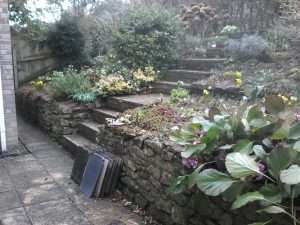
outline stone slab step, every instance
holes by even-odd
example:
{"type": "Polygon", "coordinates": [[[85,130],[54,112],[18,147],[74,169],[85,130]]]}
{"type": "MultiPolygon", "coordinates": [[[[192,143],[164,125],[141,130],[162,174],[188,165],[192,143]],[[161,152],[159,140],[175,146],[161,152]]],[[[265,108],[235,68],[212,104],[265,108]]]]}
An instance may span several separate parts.
{"type": "Polygon", "coordinates": [[[224,82],[219,84],[213,85],[209,84],[204,81],[201,81],[197,82],[193,82],[195,83],[191,84],[190,93],[193,94],[202,94],[204,89],[208,90],[215,95],[221,96],[225,96],[231,98],[240,98],[244,95],[242,90],[240,87],[233,85],[229,83],[224,82]]]}
{"type": "Polygon", "coordinates": [[[224,48],[207,48],[206,51],[206,57],[210,58],[221,57],[219,58],[224,58],[225,56],[225,52],[226,52],[224,48]]]}
{"type": "MultiPolygon", "coordinates": [[[[178,86],[177,82],[163,81],[155,81],[153,85],[153,87],[152,91],[155,93],[170,94],[173,88],[174,89],[178,87],[178,86]]],[[[184,83],[182,87],[188,90],[191,88],[191,84],[189,83],[184,83]]]]}
{"type": "Polygon", "coordinates": [[[79,128],[78,133],[85,137],[86,138],[93,142],[96,142],[97,140],[97,134],[99,131],[98,126],[99,128],[100,124],[94,121],[85,121],[87,122],[82,122],[79,124],[79,128]]]}
{"type": "Polygon", "coordinates": [[[70,135],[64,135],[62,139],[61,138],[61,143],[63,147],[75,157],[76,157],[77,152],[79,147],[81,147],[87,145],[93,144],[94,143],[83,136],[77,133],[70,135]]]}
{"type": "Polygon", "coordinates": [[[105,119],[108,118],[116,118],[119,112],[111,109],[103,108],[101,109],[94,109],[92,113],[92,119],[97,122],[103,124],[105,123],[105,119]]]}
{"type": "Polygon", "coordinates": [[[134,108],[153,104],[159,101],[161,95],[153,93],[149,93],[151,94],[144,94],[132,95],[122,96],[108,97],[107,100],[106,107],[117,111],[123,112],[129,109],[133,109],[134,108]]]}
{"type": "Polygon", "coordinates": [[[177,67],[178,69],[191,70],[195,70],[206,71],[210,70],[214,68],[216,68],[221,64],[223,63],[228,59],[224,58],[208,58],[206,59],[182,59],[177,61],[177,67]]]}
{"type": "Polygon", "coordinates": [[[191,70],[169,70],[165,76],[164,75],[164,80],[169,81],[176,82],[178,81],[191,82],[191,83],[208,77],[212,75],[212,72],[201,71],[191,70]]]}

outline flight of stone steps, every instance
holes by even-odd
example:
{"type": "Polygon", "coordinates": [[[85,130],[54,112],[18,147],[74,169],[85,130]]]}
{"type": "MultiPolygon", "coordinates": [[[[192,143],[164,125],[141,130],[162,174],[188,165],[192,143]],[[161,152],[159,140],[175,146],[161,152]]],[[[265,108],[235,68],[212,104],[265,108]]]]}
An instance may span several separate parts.
{"type": "Polygon", "coordinates": [[[78,148],[90,144],[96,143],[97,134],[99,130],[99,126],[105,123],[105,118],[116,118],[118,114],[127,110],[141,106],[150,105],[158,101],[161,96],[160,93],[163,93],[164,99],[167,99],[172,89],[177,88],[177,81],[183,81],[185,88],[192,90],[192,83],[205,79],[212,75],[211,69],[216,68],[220,63],[224,63],[226,59],[221,57],[225,55],[222,49],[211,49],[207,55],[214,58],[192,59],[187,59],[179,60],[176,69],[168,71],[163,80],[156,81],[153,88],[152,93],[135,95],[107,97],[105,107],[106,108],[94,109],[92,113],[92,120],[80,123],[77,133],[70,135],[65,135],[61,142],[64,147],[75,156],[78,148]]]}
{"type": "MultiPolygon", "coordinates": [[[[76,157],[77,148],[87,145],[91,144],[96,143],[97,134],[99,130],[98,128],[105,123],[106,118],[116,118],[118,114],[123,112],[127,110],[142,106],[150,105],[160,101],[160,93],[148,93],[150,94],[129,95],[125,96],[121,96],[109,97],[106,99],[105,108],[93,109],[92,114],[92,120],[83,122],[80,123],[79,128],[77,132],[71,135],[64,135],[61,141],[63,147],[76,157]]],[[[163,98],[167,99],[167,95],[163,98]]]]}

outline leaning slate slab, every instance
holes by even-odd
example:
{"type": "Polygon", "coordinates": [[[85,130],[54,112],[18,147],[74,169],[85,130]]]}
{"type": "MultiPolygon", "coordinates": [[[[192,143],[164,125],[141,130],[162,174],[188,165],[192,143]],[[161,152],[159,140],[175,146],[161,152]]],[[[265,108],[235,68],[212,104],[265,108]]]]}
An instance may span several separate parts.
{"type": "Polygon", "coordinates": [[[103,158],[96,154],[92,153],[89,157],[86,167],[84,171],[83,177],[79,188],[81,192],[83,192],[87,197],[91,197],[92,196],[99,178],[103,165],[104,161],[103,158]]]}
{"type": "Polygon", "coordinates": [[[90,154],[88,151],[83,148],[78,148],[78,149],[75,161],[74,162],[72,171],[71,175],[71,179],[76,183],[79,184],[81,183],[84,171],[89,158],[90,154]]]}

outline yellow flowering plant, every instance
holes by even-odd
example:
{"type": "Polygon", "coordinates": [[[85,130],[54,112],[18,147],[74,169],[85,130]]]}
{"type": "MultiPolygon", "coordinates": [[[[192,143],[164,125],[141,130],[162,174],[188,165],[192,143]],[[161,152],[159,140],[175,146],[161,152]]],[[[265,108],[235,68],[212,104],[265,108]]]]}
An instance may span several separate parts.
{"type": "Polygon", "coordinates": [[[241,86],[242,84],[242,78],[241,80],[242,76],[242,73],[238,71],[234,71],[236,72],[225,72],[225,76],[231,77],[235,78],[235,82],[237,86],[241,86]]]}
{"type": "Polygon", "coordinates": [[[213,99],[213,95],[211,91],[210,93],[211,87],[210,85],[208,88],[203,90],[202,93],[203,95],[203,99],[204,103],[208,103],[209,102],[213,99]]]}
{"type": "Polygon", "coordinates": [[[44,81],[39,80],[37,81],[32,81],[31,84],[37,88],[35,89],[42,90],[46,84],[44,81]]]}

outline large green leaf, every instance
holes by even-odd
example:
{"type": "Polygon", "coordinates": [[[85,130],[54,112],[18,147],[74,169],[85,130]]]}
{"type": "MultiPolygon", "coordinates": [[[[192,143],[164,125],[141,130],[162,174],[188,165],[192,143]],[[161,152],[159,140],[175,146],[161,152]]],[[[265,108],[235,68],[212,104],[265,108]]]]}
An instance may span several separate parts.
{"type": "Polygon", "coordinates": [[[284,123],[280,128],[280,129],[275,132],[272,136],[272,140],[281,140],[285,139],[289,137],[290,127],[291,126],[287,123],[284,123]]]}
{"type": "Polygon", "coordinates": [[[199,191],[193,196],[192,201],[192,203],[194,208],[199,214],[204,215],[210,214],[209,213],[210,211],[212,207],[211,207],[212,205],[210,200],[208,196],[209,195],[207,195],[200,191],[199,191]]]}
{"type": "Polygon", "coordinates": [[[278,96],[266,96],[265,99],[265,107],[267,111],[268,112],[272,114],[278,114],[283,111],[285,110],[285,104],[282,98],[278,96]]]}
{"type": "Polygon", "coordinates": [[[188,176],[188,188],[190,189],[195,185],[198,178],[199,173],[202,168],[203,168],[204,164],[201,165],[190,174],[188,176]]]}
{"type": "Polygon", "coordinates": [[[171,140],[175,142],[176,142],[181,145],[185,145],[189,143],[190,142],[188,142],[181,136],[181,132],[178,130],[171,132],[170,137],[169,135],[170,140],[171,140]]]}
{"type": "Polygon", "coordinates": [[[300,152],[300,140],[298,140],[294,145],[294,150],[298,152],[300,152]]]}
{"type": "Polygon", "coordinates": [[[217,196],[219,195],[230,187],[235,181],[230,178],[229,176],[214,169],[208,169],[203,171],[199,174],[199,178],[197,181],[197,185],[200,189],[202,191],[206,194],[212,196],[217,196]]]}
{"type": "Polygon", "coordinates": [[[265,200],[264,196],[258,192],[249,192],[239,197],[233,202],[232,207],[233,211],[235,209],[237,209],[248,204],[248,203],[260,200],[265,200]]]}
{"type": "Polygon", "coordinates": [[[253,151],[253,142],[249,140],[245,139],[242,139],[238,141],[234,146],[234,151],[237,152],[251,154],[253,151]]]}
{"type": "Polygon", "coordinates": [[[291,185],[295,185],[300,183],[300,167],[297,165],[292,165],[286,170],[281,171],[280,176],[280,180],[284,183],[291,185]]]}
{"type": "Polygon", "coordinates": [[[251,107],[248,113],[247,117],[247,121],[249,122],[254,119],[263,119],[264,117],[264,113],[260,110],[258,106],[254,105],[256,106],[251,107]]]}
{"type": "Polygon", "coordinates": [[[184,158],[188,158],[195,154],[202,152],[205,149],[206,145],[204,144],[200,144],[196,145],[188,145],[186,151],[181,152],[181,156],[184,158]]]}
{"type": "Polygon", "coordinates": [[[246,183],[240,182],[236,182],[232,184],[227,190],[222,193],[222,197],[227,201],[231,202],[235,200],[236,198],[240,196],[245,184],[246,183]]]}
{"type": "Polygon", "coordinates": [[[272,204],[273,203],[281,203],[282,199],[283,199],[283,195],[281,189],[279,187],[272,184],[267,184],[261,188],[259,192],[269,201],[262,201],[261,204],[262,206],[266,207],[272,204]]]}
{"type": "Polygon", "coordinates": [[[278,179],[280,172],[285,169],[291,164],[292,160],[292,154],[289,148],[280,147],[275,149],[269,154],[269,155],[267,159],[267,165],[269,170],[271,174],[274,178],[278,179]]]}
{"type": "Polygon", "coordinates": [[[192,123],[198,124],[197,123],[202,125],[202,129],[205,131],[208,131],[210,127],[214,126],[215,124],[210,122],[210,121],[207,120],[200,116],[197,116],[193,118],[192,123]]]}
{"type": "Polygon", "coordinates": [[[270,214],[274,214],[285,213],[287,212],[282,208],[278,206],[273,205],[275,206],[270,206],[266,208],[256,211],[259,212],[265,212],[270,214]]]}
{"type": "Polygon", "coordinates": [[[176,194],[180,193],[184,190],[185,184],[185,182],[186,176],[180,176],[178,177],[171,182],[168,188],[168,191],[171,192],[172,192],[176,194]]]}
{"type": "Polygon", "coordinates": [[[238,178],[254,175],[260,172],[259,168],[257,164],[252,157],[251,158],[248,154],[236,152],[228,154],[225,160],[225,164],[228,171],[233,177],[238,178]]]}
{"type": "Polygon", "coordinates": [[[250,224],[248,225],[265,225],[271,222],[269,221],[267,222],[258,222],[250,224]]]}
{"type": "Polygon", "coordinates": [[[253,150],[256,156],[260,159],[264,161],[268,155],[264,149],[262,145],[255,145],[253,148],[253,150]]]}
{"type": "Polygon", "coordinates": [[[289,134],[289,139],[296,140],[300,139],[300,122],[297,122],[296,124],[291,127],[289,134]]]}

